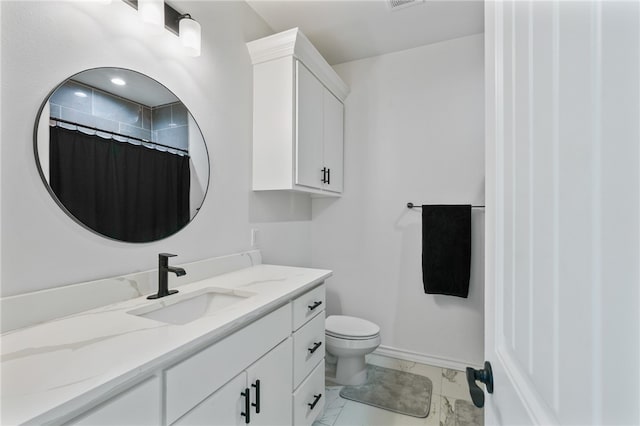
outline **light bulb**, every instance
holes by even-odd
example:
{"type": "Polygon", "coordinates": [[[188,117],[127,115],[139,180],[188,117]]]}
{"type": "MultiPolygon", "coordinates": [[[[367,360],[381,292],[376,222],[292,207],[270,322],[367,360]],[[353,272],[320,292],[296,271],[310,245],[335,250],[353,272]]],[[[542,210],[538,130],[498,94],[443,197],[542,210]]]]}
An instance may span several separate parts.
{"type": "Polygon", "coordinates": [[[138,0],[138,12],[142,20],[157,32],[161,32],[165,28],[164,7],[164,0],[138,0]]]}
{"type": "Polygon", "coordinates": [[[201,52],[201,25],[188,15],[179,20],[179,37],[187,55],[194,57],[200,56],[201,52]]]}

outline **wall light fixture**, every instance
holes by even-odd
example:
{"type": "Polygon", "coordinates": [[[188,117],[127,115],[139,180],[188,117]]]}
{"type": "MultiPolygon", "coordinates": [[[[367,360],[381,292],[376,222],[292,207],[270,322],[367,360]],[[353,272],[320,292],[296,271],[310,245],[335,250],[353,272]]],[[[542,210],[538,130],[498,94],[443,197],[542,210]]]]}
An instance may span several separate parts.
{"type": "Polygon", "coordinates": [[[164,0],[138,0],[138,12],[143,22],[147,23],[158,32],[162,31],[165,25],[164,8],[164,0]]]}
{"type": "Polygon", "coordinates": [[[190,56],[197,57],[201,55],[201,25],[191,17],[188,13],[182,14],[166,3],[162,0],[123,0],[125,3],[138,10],[142,20],[159,29],[163,28],[178,36],[184,48],[185,53],[190,56]]]}
{"type": "Polygon", "coordinates": [[[179,37],[183,46],[188,56],[198,57],[201,53],[201,26],[197,21],[193,20],[190,14],[183,14],[178,18],[179,22],[179,37]]]}

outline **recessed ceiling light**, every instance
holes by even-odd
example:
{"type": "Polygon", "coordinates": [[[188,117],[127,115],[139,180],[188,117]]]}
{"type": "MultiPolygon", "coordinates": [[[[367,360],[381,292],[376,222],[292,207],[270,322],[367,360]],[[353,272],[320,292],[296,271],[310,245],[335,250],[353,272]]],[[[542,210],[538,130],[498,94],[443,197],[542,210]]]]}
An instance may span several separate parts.
{"type": "Polygon", "coordinates": [[[126,83],[123,79],[119,78],[115,77],[117,78],[112,78],[111,81],[113,84],[121,86],[126,84],[126,83]]]}
{"type": "Polygon", "coordinates": [[[87,97],[87,94],[83,92],[79,91],[74,92],[74,95],[83,98],[87,97]]]}

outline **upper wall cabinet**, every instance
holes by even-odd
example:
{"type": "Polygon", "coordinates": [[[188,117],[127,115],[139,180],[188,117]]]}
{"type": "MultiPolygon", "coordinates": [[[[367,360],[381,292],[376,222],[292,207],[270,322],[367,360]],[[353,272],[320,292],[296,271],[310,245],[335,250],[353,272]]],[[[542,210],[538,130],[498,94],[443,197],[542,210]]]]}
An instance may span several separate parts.
{"type": "Polygon", "coordinates": [[[343,189],[343,165],[344,101],[350,90],[298,28],[247,43],[254,67],[253,190],[292,190],[332,196],[339,196],[343,189]]]}

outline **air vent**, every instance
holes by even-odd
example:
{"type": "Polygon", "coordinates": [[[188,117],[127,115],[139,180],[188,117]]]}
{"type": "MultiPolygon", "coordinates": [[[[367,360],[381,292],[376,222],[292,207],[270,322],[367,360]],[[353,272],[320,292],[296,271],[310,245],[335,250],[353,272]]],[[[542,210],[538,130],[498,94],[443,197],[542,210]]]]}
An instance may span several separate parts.
{"type": "Polygon", "coordinates": [[[402,9],[424,3],[426,1],[424,0],[387,0],[390,10],[394,11],[402,9]]]}

